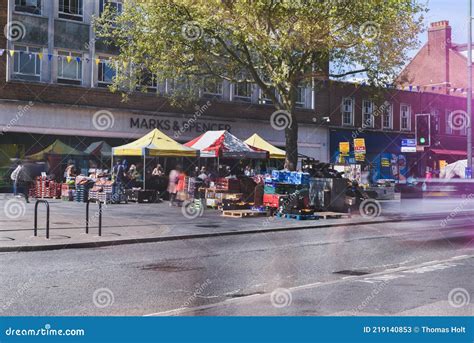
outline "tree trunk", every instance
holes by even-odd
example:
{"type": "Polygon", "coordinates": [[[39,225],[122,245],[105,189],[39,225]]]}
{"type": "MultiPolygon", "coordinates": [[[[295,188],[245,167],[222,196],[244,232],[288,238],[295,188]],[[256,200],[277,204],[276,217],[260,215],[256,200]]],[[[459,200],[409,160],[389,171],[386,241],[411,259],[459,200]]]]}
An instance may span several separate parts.
{"type": "Polygon", "coordinates": [[[297,167],[298,159],[298,144],[297,146],[298,138],[298,123],[294,114],[292,114],[292,119],[291,124],[285,130],[286,147],[285,168],[291,171],[295,171],[297,167]]]}

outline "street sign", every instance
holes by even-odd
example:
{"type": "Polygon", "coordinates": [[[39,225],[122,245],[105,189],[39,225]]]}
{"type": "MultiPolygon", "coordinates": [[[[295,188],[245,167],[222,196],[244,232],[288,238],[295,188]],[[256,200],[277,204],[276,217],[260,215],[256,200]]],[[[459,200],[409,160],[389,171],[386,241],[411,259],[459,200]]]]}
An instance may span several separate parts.
{"type": "Polygon", "coordinates": [[[417,146],[416,141],[416,139],[402,139],[401,146],[401,152],[415,152],[417,151],[416,146],[417,146]]]}

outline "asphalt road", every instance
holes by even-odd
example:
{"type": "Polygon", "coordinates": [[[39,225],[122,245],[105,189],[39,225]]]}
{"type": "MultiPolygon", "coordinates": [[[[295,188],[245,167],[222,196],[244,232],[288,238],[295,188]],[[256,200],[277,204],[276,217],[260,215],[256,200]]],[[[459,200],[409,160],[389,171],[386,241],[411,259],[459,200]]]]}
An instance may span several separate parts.
{"type": "Polygon", "coordinates": [[[300,230],[283,232],[128,245],[90,249],[76,249],[36,252],[0,253],[0,315],[474,315],[474,308],[470,299],[474,298],[474,232],[472,222],[454,218],[445,226],[439,220],[300,230]]]}

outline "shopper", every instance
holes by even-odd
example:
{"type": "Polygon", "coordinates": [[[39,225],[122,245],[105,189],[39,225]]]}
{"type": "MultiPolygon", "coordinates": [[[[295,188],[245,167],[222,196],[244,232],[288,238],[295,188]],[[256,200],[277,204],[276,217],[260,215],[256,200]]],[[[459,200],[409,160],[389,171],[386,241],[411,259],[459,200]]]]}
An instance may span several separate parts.
{"type": "Polygon", "coordinates": [[[13,171],[11,174],[11,179],[13,182],[13,190],[14,196],[17,196],[18,194],[18,188],[20,180],[21,173],[23,169],[23,166],[21,161],[18,161],[17,166],[13,171]]]}
{"type": "Polygon", "coordinates": [[[154,168],[152,172],[152,176],[157,176],[159,177],[164,176],[164,171],[161,165],[159,164],[157,164],[155,168],[154,168]]]}
{"type": "Polygon", "coordinates": [[[176,204],[177,184],[178,186],[179,179],[181,172],[181,167],[182,166],[178,165],[172,170],[171,169],[169,176],[168,191],[170,199],[170,206],[175,206],[176,204]]]}

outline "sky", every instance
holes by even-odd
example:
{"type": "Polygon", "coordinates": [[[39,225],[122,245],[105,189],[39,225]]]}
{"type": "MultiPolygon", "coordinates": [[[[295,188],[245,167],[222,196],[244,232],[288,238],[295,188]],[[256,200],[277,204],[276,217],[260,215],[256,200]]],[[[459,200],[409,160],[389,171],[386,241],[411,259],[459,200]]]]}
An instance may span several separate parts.
{"type": "MultiPolygon", "coordinates": [[[[429,12],[425,14],[425,28],[428,28],[430,23],[435,21],[448,20],[452,29],[452,41],[456,43],[467,43],[468,25],[468,20],[469,0],[427,0],[429,12]]],[[[421,42],[420,48],[427,40],[427,32],[425,31],[420,34],[419,38],[421,42]]],[[[417,49],[410,53],[411,57],[419,50],[417,49]]],[[[473,0],[473,7],[474,5],[474,0],[473,0]]]]}

